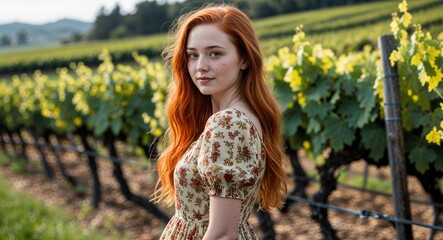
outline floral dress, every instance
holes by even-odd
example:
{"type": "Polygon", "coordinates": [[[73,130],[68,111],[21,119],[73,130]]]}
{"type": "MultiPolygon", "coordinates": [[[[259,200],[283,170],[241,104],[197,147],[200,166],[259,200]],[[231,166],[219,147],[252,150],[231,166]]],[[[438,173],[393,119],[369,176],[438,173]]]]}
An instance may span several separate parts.
{"type": "Polygon", "coordinates": [[[209,118],[202,134],[190,147],[179,161],[174,171],[175,199],[175,214],[167,225],[160,238],[175,240],[202,239],[207,229],[209,221],[209,200],[211,196],[241,199],[242,203],[237,239],[258,239],[248,221],[249,217],[256,199],[264,173],[265,165],[265,153],[262,141],[251,120],[242,112],[233,108],[229,108],[216,113],[209,118]]]}

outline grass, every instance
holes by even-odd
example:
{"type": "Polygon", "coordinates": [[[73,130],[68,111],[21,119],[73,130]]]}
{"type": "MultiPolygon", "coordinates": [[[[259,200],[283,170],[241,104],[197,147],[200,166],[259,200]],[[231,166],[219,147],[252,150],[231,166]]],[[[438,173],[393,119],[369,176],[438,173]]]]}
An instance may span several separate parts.
{"type": "Polygon", "coordinates": [[[49,207],[34,199],[30,196],[24,193],[14,192],[5,180],[0,177],[0,239],[4,240],[29,239],[48,239],[55,240],[59,239],[68,240],[81,240],[122,239],[121,236],[117,237],[111,237],[98,230],[91,227],[86,228],[77,223],[69,214],[60,209],[53,206],[49,207]]]}
{"type": "Polygon", "coordinates": [[[338,182],[339,184],[343,184],[354,187],[371,191],[388,193],[392,193],[392,183],[390,178],[383,178],[371,176],[367,176],[367,178],[363,175],[347,171],[342,171],[340,177],[339,175],[338,182]]]}
{"type": "Polygon", "coordinates": [[[14,53],[32,51],[42,48],[45,48],[57,46],[61,45],[58,43],[42,43],[44,44],[26,45],[20,45],[12,47],[0,47],[0,55],[10,53],[14,53]]]}
{"type": "MultiPolygon", "coordinates": [[[[361,173],[350,171],[347,167],[342,167],[337,173],[339,174],[337,179],[337,183],[340,184],[366,190],[385,193],[392,194],[392,183],[390,178],[380,177],[368,175],[365,180],[365,176],[361,173]]],[[[308,177],[314,179],[319,180],[319,176],[317,171],[313,170],[308,172],[308,177]]],[[[320,182],[315,182],[316,187],[319,187],[320,182]]],[[[443,179],[441,182],[442,190],[443,188],[443,179]]],[[[316,163],[320,165],[322,163],[316,163]]]]}
{"type": "Polygon", "coordinates": [[[45,61],[52,59],[57,59],[72,58],[84,56],[98,56],[105,48],[112,52],[117,52],[127,50],[135,50],[149,48],[158,49],[159,56],[164,43],[166,41],[166,37],[163,33],[158,35],[146,36],[142,36],[124,39],[96,41],[89,43],[83,43],[63,45],[51,45],[39,47],[19,48],[15,51],[9,50],[10,51],[3,50],[0,54],[0,65],[10,64],[16,62],[31,62],[37,60],[45,61]]]}
{"type": "Polygon", "coordinates": [[[5,167],[9,167],[13,172],[18,173],[26,173],[26,170],[28,162],[23,158],[17,156],[14,161],[11,161],[11,157],[10,159],[7,155],[0,151],[0,168],[5,167]]]}

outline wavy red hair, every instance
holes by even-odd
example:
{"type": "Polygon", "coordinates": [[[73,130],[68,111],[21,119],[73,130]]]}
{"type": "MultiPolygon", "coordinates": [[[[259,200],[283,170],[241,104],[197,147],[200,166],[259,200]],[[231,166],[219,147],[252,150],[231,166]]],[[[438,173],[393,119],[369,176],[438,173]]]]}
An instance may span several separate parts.
{"type": "Polygon", "coordinates": [[[264,178],[259,191],[258,198],[260,208],[266,210],[283,205],[282,193],[287,194],[286,177],[284,166],[287,158],[284,152],[281,131],[281,123],[282,119],[278,104],[265,83],[265,74],[262,55],[256,34],[248,17],[237,8],[227,5],[212,5],[190,13],[178,19],[172,32],[175,37],[172,43],[164,50],[164,57],[168,61],[172,75],[167,102],[167,110],[169,125],[165,141],[165,150],[161,153],[157,162],[157,168],[159,179],[154,196],[154,201],[166,200],[168,204],[173,204],[175,194],[173,174],[176,165],[193,141],[197,140],[204,129],[205,123],[212,113],[212,109],[210,97],[201,94],[191,79],[187,69],[187,63],[188,59],[186,49],[189,32],[197,25],[209,23],[218,23],[221,30],[230,36],[239,53],[248,63],[248,68],[244,71],[239,88],[239,94],[244,97],[260,121],[262,127],[264,144],[267,158],[264,178]]]}

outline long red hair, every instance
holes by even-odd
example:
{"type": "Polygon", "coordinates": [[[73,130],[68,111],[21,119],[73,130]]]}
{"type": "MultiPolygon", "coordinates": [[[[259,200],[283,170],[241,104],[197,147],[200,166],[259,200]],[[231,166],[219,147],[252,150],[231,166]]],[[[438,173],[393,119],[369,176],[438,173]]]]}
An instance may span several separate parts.
{"type": "Polygon", "coordinates": [[[204,129],[205,123],[212,113],[211,97],[201,94],[193,82],[188,72],[187,65],[188,58],[186,51],[188,36],[192,28],[200,24],[213,23],[218,23],[221,29],[230,36],[239,53],[248,63],[248,68],[244,70],[239,88],[239,94],[244,97],[259,120],[262,127],[264,144],[266,153],[266,164],[265,173],[258,196],[259,206],[265,210],[283,205],[282,193],[287,194],[286,181],[287,177],[283,167],[286,162],[286,156],[284,152],[281,131],[281,123],[282,119],[278,104],[265,83],[265,74],[262,55],[256,34],[248,17],[237,8],[226,5],[208,6],[180,17],[172,31],[175,37],[172,43],[164,51],[164,56],[170,66],[172,77],[168,94],[167,109],[169,128],[165,137],[165,150],[161,153],[157,162],[157,168],[159,179],[154,196],[156,202],[163,200],[173,205],[175,194],[173,172],[178,161],[182,157],[193,141],[197,140],[204,129]]]}

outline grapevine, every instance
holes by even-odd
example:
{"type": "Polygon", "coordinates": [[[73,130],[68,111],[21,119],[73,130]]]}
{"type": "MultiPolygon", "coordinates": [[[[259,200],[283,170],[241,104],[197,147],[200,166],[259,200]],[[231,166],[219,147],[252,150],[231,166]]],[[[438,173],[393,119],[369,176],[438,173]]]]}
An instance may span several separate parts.
{"type": "Polygon", "coordinates": [[[95,136],[102,136],[106,130],[111,130],[115,136],[126,135],[129,142],[136,145],[141,138],[143,143],[151,142],[154,138],[162,135],[167,123],[163,113],[168,74],[161,64],[149,61],[147,57],[134,54],[136,65],[114,65],[108,52],[104,51],[100,56],[102,63],[97,69],[92,69],[81,63],[76,64],[72,63],[70,68],[58,68],[56,77],[50,77],[37,70],[32,76],[26,74],[13,76],[11,85],[6,82],[0,82],[0,106],[3,110],[0,114],[3,118],[4,124],[11,129],[18,129],[24,126],[33,128],[40,134],[47,129],[62,135],[70,132],[74,132],[82,126],[92,130],[95,136]]]}
{"type": "MultiPolygon", "coordinates": [[[[421,28],[420,24],[413,24],[412,20],[412,16],[408,11],[408,5],[405,0],[398,6],[401,16],[396,13],[393,14],[391,25],[391,30],[398,42],[398,49],[392,53],[390,58],[392,66],[397,62],[399,66],[399,71],[404,82],[403,86],[408,88],[406,96],[403,96],[405,100],[405,108],[414,105],[419,106],[421,111],[425,111],[429,113],[429,117],[423,119],[421,123],[428,133],[425,137],[429,143],[440,145],[443,138],[443,119],[442,115],[443,107],[443,74],[442,70],[443,62],[443,44],[438,40],[433,38],[429,32],[424,33],[421,28]],[[440,99],[438,105],[430,103],[436,99],[440,99]],[[427,93],[421,90],[422,87],[427,87],[427,93]],[[411,26],[413,31],[409,34],[411,26]],[[433,95],[428,93],[435,93],[433,95]]],[[[405,122],[408,128],[413,128],[414,123],[410,118],[406,117],[405,122]]]]}
{"type": "Polygon", "coordinates": [[[375,85],[377,64],[379,60],[378,53],[367,46],[363,52],[337,56],[330,49],[324,49],[319,45],[312,46],[306,39],[301,27],[297,27],[297,33],[294,37],[294,45],[292,49],[287,47],[280,49],[277,56],[271,56],[267,63],[267,69],[272,80],[276,96],[284,110],[285,120],[284,134],[289,138],[292,149],[303,148],[315,158],[319,157],[324,151],[330,147],[335,151],[342,151],[346,145],[350,146],[357,137],[355,133],[359,132],[362,139],[361,144],[371,151],[371,158],[380,159],[385,148],[385,140],[373,141],[375,137],[383,133],[383,129],[372,123],[380,120],[380,106],[376,101],[373,85],[375,85]]]}
{"type": "MultiPolygon", "coordinates": [[[[267,68],[274,89],[285,115],[285,133],[292,149],[303,148],[315,158],[322,158],[324,152],[330,149],[339,152],[355,144],[370,151],[370,157],[376,160],[382,158],[386,147],[384,120],[381,63],[378,52],[366,46],[362,52],[354,52],[337,56],[331,50],[323,48],[319,45],[313,45],[307,41],[302,26],[297,28],[293,47],[281,48],[276,55],[270,57],[267,62],[267,68]]],[[[441,54],[441,43],[431,39],[429,34],[420,34],[419,26],[410,38],[416,42],[410,46],[405,27],[411,25],[412,15],[406,12],[404,2],[399,6],[405,14],[399,19],[395,13],[391,27],[398,30],[396,35],[400,48],[391,55],[392,62],[398,62],[402,114],[407,158],[421,173],[433,166],[443,171],[443,163],[438,160],[442,150],[427,143],[426,139],[439,143],[441,138],[443,113],[441,98],[442,87],[441,80],[441,67],[443,62],[441,54]],[[426,73],[427,80],[419,82],[426,73]],[[427,84],[428,90],[424,89],[422,84],[427,84]],[[418,58],[422,66],[418,67],[418,58]],[[401,47],[408,43],[407,47],[401,47]]]]}

